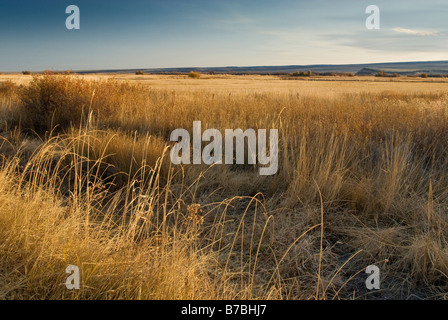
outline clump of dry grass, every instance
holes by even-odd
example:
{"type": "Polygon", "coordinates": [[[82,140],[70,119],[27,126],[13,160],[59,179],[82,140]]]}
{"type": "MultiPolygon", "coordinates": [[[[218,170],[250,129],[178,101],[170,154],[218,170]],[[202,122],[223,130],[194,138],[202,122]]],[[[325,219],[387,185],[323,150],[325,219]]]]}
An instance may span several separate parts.
{"type": "Polygon", "coordinates": [[[201,77],[200,73],[194,71],[190,71],[188,75],[189,78],[192,78],[197,79],[201,77]]]}
{"type": "Polygon", "coordinates": [[[15,157],[4,163],[0,171],[1,188],[0,193],[0,252],[2,273],[0,277],[0,298],[11,298],[55,299],[228,299],[252,297],[253,290],[245,283],[240,285],[232,282],[233,272],[220,264],[221,247],[217,246],[226,222],[224,216],[226,209],[219,204],[202,208],[200,204],[191,203],[190,187],[177,193],[171,189],[169,173],[164,186],[159,185],[161,172],[160,161],[129,178],[127,185],[112,193],[109,186],[101,179],[101,164],[108,158],[104,150],[102,158],[91,160],[83,156],[78,148],[85,150],[98,135],[87,140],[88,131],[77,136],[55,137],[41,146],[22,168],[19,164],[19,158],[15,157]],[[82,290],[70,292],[65,287],[65,268],[69,265],[76,265],[81,269],[82,290]],[[211,226],[204,226],[204,218],[213,213],[218,222],[211,226]],[[68,187],[67,196],[61,191],[68,187]]]}
{"type": "Polygon", "coordinates": [[[122,102],[135,93],[137,86],[132,86],[126,83],[120,83],[113,81],[106,81],[90,82],[78,77],[66,74],[62,75],[50,73],[46,73],[42,75],[36,75],[28,86],[23,87],[18,94],[21,101],[21,105],[24,115],[22,122],[25,127],[30,128],[40,133],[53,130],[66,130],[72,126],[78,127],[87,121],[90,113],[99,118],[104,117],[109,118],[114,111],[122,102]]]}
{"type": "Polygon", "coordinates": [[[0,95],[4,95],[8,96],[13,94],[15,91],[17,87],[15,83],[9,80],[5,81],[0,83],[0,95]]]}

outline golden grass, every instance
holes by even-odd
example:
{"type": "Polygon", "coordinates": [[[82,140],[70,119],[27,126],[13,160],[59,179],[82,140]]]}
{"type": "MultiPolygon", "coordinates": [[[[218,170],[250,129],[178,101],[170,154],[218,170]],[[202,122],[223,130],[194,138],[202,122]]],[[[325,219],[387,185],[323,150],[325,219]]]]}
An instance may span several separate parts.
{"type": "Polygon", "coordinates": [[[2,166],[0,170],[0,298],[101,299],[238,299],[243,298],[294,299],[407,298],[444,298],[448,283],[448,220],[446,213],[448,202],[448,95],[445,81],[398,79],[394,81],[352,77],[330,81],[323,77],[308,81],[282,80],[277,77],[204,75],[199,79],[188,79],[183,76],[117,76],[114,81],[101,76],[44,75],[0,94],[0,113],[2,117],[2,166]],[[259,176],[255,166],[217,165],[193,165],[171,166],[168,157],[170,132],[178,127],[190,130],[195,120],[202,121],[203,129],[279,129],[279,172],[273,176],[259,176]],[[364,269],[371,264],[379,265],[382,273],[381,291],[373,293],[366,291],[364,269]],[[68,291],[64,284],[67,264],[77,264],[81,270],[81,291],[68,291]],[[37,115],[45,116],[46,126],[37,115]]]}

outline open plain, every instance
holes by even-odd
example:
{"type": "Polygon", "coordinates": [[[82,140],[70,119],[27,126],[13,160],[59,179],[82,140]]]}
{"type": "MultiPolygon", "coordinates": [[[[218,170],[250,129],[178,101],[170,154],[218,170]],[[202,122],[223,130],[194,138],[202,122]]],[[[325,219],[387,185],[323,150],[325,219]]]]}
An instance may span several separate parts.
{"type": "Polygon", "coordinates": [[[0,83],[0,298],[69,299],[368,299],[390,298],[407,299],[447,298],[448,274],[448,78],[388,77],[295,77],[248,75],[202,75],[197,80],[184,75],[133,75],[127,74],[57,75],[48,73],[41,75],[1,74],[0,83]],[[204,129],[279,129],[279,171],[274,176],[259,176],[257,165],[173,165],[170,161],[170,133],[176,128],[191,130],[193,121],[201,121],[204,129]],[[82,290],[68,291],[65,287],[65,268],[70,264],[80,266],[82,290]],[[366,290],[366,267],[376,265],[381,271],[381,290],[366,290]]]}

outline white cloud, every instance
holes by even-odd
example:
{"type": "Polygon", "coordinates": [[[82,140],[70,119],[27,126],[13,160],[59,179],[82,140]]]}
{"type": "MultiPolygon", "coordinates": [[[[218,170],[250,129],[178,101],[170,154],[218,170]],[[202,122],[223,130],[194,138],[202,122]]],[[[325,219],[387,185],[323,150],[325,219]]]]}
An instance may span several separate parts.
{"type": "Polygon", "coordinates": [[[397,27],[392,30],[398,33],[409,34],[409,35],[428,36],[433,36],[441,34],[439,33],[441,32],[423,31],[415,30],[398,27],[397,27]]]}

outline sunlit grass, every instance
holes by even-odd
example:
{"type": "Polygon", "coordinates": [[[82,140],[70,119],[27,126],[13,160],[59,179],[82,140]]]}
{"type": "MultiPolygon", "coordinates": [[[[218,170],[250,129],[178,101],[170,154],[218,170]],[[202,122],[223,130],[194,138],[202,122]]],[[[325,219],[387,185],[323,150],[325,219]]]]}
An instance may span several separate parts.
{"type": "MultiPolygon", "coordinates": [[[[363,82],[349,85],[326,81],[301,84],[296,80],[254,77],[245,89],[231,84],[242,79],[222,76],[183,80],[188,85],[172,88],[139,82],[104,80],[89,81],[72,75],[43,75],[20,87],[8,83],[0,93],[1,134],[0,207],[0,293],[1,298],[174,299],[237,299],[241,298],[292,299],[338,299],[392,297],[445,297],[448,269],[448,219],[445,213],[448,205],[448,96],[439,83],[419,85],[398,80],[373,91],[363,82]],[[279,172],[273,176],[259,176],[255,167],[230,165],[171,165],[169,160],[170,132],[178,127],[192,131],[193,121],[201,121],[203,129],[279,129],[279,172]],[[382,273],[382,291],[372,294],[365,289],[363,269],[372,264],[378,265],[382,273]],[[70,263],[81,267],[82,288],[78,292],[65,289],[65,269],[70,263]],[[220,90],[212,90],[215,81],[228,81],[220,90]],[[280,89],[278,82],[285,84],[286,89],[280,89]]],[[[156,80],[152,76],[144,75],[140,78],[156,80]]]]}

